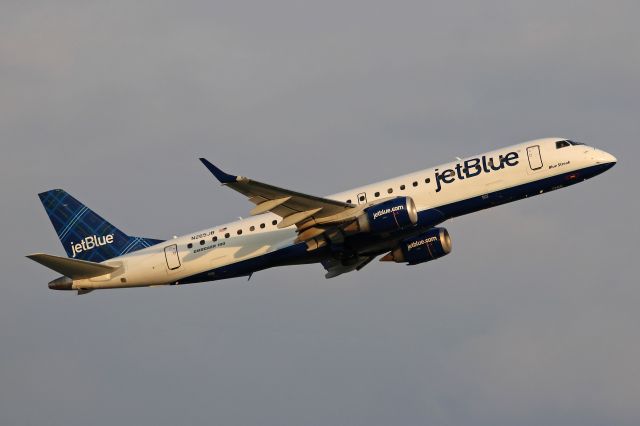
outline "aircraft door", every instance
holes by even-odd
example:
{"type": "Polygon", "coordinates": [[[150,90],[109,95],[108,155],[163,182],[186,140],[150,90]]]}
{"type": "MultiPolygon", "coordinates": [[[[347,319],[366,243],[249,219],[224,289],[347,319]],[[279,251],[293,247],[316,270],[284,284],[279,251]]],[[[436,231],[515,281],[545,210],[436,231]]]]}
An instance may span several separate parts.
{"type": "Polygon", "coordinates": [[[181,265],[178,253],[177,244],[172,245],[168,246],[164,249],[167,265],[170,270],[178,269],[181,265]]]}
{"type": "Polygon", "coordinates": [[[367,196],[365,192],[364,192],[357,194],[357,200],[358,204],[366,204],[367,202],[367,196]]]}
{"type": "Polygon", "coordinates": [[[531,171],[537,171],[543,168],[543,162],[541,156],[540,147],[539,145],[535,145],[527,148],[527,152],[529,167],[531,171]]]}

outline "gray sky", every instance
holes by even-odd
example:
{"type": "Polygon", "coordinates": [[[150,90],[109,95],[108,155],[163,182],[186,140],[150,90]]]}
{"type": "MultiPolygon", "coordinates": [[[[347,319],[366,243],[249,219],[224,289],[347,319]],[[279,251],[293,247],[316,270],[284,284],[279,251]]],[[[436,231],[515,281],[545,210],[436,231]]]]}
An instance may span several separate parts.
{"type": "Polygon", "coordinates": [[[2,2],[0,9],[0,189],[2,197],[0,264],[3,274],[0,297],[0,425],[262,425],[636,425],[640,423],[640,291],[634,266],[640,234],[637,167],[640,106],[640,5],[637,1],[433,2],[334,1],[208,2],[204,1],[2,2]],[[617,155],[620,164],[606,174],[575,187],[450,221],[455,252],[435,262],[415,267],[374,263],[360,272],[327,281],[320,265],[274,269],[256,274],[249,283],[242,279],[174,288],[104,291],[81,297],[45,288],[55,274],[23,257],[32,252],[64,253],[35,193],[61,186],[129,234],[166,238],[245,216],[251,207],[240,195],[220,187],[196,159],[203,155],[229,171],[320,196],[529,139],[555,135],[576,138],[617,155]]]}

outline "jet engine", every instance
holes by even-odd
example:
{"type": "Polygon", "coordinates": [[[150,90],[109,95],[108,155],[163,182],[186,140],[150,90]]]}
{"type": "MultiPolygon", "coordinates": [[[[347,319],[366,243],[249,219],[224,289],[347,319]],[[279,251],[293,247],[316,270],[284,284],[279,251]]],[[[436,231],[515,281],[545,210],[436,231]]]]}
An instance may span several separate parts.
{"type": "Polygon", "coordinates": [[[348,232],[367,232],[376,233],[391,232],[408,228],[417,224],[418,220],[418,216],[414,201],[411,197],[398,197],[366,208],[364,209],[362,214],[351,224],[344,229],[348,232]]]}
{"type": "Polygon", "coordinates": [[[380,261],[394,261],[398,263],[408,262],[409,266],[437,259],[450,253],[452,248],[450,235],[445,228],[433,228],[425,233],[403,240],[398,247],[383,257],[380,261]]]}

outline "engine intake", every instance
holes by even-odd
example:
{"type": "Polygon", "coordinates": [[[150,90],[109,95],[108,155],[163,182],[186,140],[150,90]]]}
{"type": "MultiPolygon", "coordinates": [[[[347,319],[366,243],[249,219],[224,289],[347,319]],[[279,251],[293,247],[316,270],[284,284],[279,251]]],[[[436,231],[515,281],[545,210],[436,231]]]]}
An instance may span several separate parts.
{"type": "Polygon", "coordinates": [[[421,235],[403,240],[398,247],[383,257],[380,261],[394,261],[398,263],[406,262],[410,265],[422,263],[437,259],[450,253],[452,247],[450,235],[445,228],[434,228],[421,235]]]}
{"type": "Polygon", "coordinates": [[[414,201],[411,197],[399,197],[368,207],[363,210],[363,214],[358,217],[355,223],[344,229],[347,231],[358,232],[367,232],[376,233],[391,232],[408,228],[417,224],[418,220],[418,216],[414,201]]]}

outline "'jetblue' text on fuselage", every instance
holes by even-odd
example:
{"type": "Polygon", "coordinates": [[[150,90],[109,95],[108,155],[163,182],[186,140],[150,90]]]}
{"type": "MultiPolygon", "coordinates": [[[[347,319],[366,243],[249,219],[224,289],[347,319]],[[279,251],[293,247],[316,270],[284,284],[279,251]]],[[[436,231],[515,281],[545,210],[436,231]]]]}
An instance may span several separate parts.
{"type": "Polygon", "coordinates": [[[436,192],[440,192],[444,184],[448,184],[452,183],[457,179],[462,180],[474,177],[484,173],[488,173],[501,170],[508,166],[512,167],[519,164],[519,154],[516,152],[511,152],[505,155],[499,155],[498,158],[483,156],[479,158],[473,158],[457,164],[454,168],[445,170],[441,172],[436,171],[435,175],[436,187],[436,192]]]}

